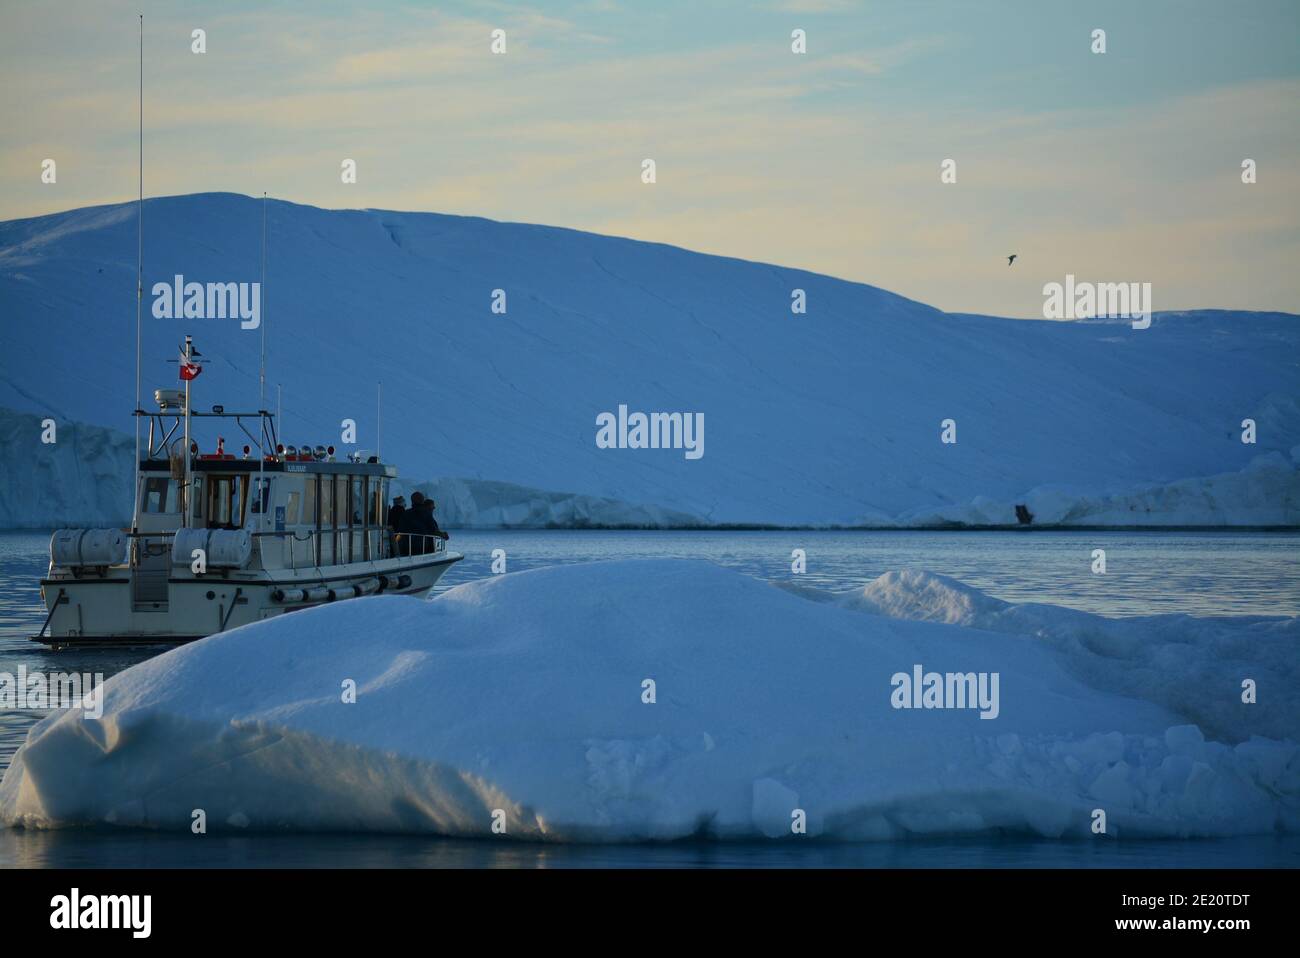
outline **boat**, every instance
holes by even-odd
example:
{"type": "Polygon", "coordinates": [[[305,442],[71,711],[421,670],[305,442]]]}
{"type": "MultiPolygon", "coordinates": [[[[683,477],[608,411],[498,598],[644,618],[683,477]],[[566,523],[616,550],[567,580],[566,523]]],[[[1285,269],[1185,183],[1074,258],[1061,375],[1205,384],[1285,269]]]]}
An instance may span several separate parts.
{"type": "MultiPolygon", "coordinates": [[[[140,141],[136,302],[136,360],[134,513],[130,529],[60,529],[51,536],[49,570],[39,585],[48,615],[34,640],[53,647],[163,645],[184,643],[293,611],[363,596],[398,594],[423,597],[462,555],[446,551],[446,535],[398,535],[389,529],[389,498],[398,470],[375,455],[356,452],[337,459],[334,445],[282,445],[277,436],[277,418],[266,409],[266,325],[260,308],[259,410],[227,413],[221,404],[202,412],[192,407],[192,387],[205,362],[187,334],[178,359],[182,387],[154,391],[155,410],[141,408],[141,315],[143,292],[143,14],[140,18],[140,141]],[[204,451],[191,431],[194,420],[216,424],[217,440],[204,451]],[[240,456],[226,452],[225,435],[237,429],[248,439],[240,456]],[[148,448],[141,454],[141,421],[149,419],[148,448]]],[[[262,283],[253,285],[265,290],[266,196],[262,195],[262,283]]]]}
{"type": "MultiPolygon", "coordinates": [[[[139,460],[133,521],[130,529],[61,529],[51,536],[49,569],[40,587],[49,614],[35,640],[53,647],[179,644],[297,610],[363,596],[397,594],[423,597],[462,555],[448,551],[442,536],[395,534],[389,527],[388,506],[397,468],[373,455],[355,453],[338,458],[333,445],[284,445],[277,438],[274,412],[229,412],[218,404],[203,412],[192,408],[191,378],[183,388],[155,390],[156,410],[137,410],[149,423],[147,448],[139,460]],[[214,424],[220,434],[206,452],[191,432],[191,420],[214,424]],[[224,432],[239,430],[247,440],[239,456],[226,450],[224,432]]],[[[201,362],[188,335],[180,359],[183,370],[201,362]]]]}

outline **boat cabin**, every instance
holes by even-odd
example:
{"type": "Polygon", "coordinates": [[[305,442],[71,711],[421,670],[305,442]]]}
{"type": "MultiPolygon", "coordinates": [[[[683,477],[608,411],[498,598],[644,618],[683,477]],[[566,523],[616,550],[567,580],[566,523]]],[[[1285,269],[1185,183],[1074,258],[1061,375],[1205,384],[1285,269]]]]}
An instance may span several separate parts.
{"type": "MultiPolygon", "coordinates": [[[[225,530],[245,529],[260,539],[280,539],[284,544],[281,559],[286,566],[343,564],[388,557],[391,546],[388,530],[389,483],[397,476],[395,467],[375,462],[345,462],[276,456],[261,464],[254,459],[197,458],[192,462],[187,496],[184,476],[176,477],[169,461],[142,460],[141,494],[136,522],[138,534],[173,534],[180,526],[225,530]]],[[[282,564],[274,561],[276,549],[267,542],[259,543],[268,567],[282,564]]]]}

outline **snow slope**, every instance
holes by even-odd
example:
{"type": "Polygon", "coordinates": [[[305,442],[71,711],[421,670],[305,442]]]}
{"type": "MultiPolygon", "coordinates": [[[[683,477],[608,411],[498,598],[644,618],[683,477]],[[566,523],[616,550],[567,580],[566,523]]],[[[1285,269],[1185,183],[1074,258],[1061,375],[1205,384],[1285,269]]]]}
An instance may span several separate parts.
{"type": "Polygon", "coordinates": [[[418,490],[435,499],[442,524],[449,528],[595,528],[621,527],[644,528],[688,528],[702,523],[698,517],[668,509],[579,494],[530,489],[510,483],[458,478],[443,478],[424,482],[406,482],[401,486],[408,491],[418,490]]]}
{"type": "Polygon", "coordinates": [[[0,529],[114,526],[129,525],[134,448],[134,437],[110,429],[67,421],[56,424],[53,443],[42,443],[44,417],[0,408],[0,461],[4,467],[0,479],[0,529]]]}
{"type": "MultiPolygon", "coordinates": [[[[54,443],[41,443],[43,418],[0,408],[0,461],[6,464],[4,481],[0,483],[0,529],[123,526],[130,523],[130,491],[134,438],[114,430],[82,423],[63,423],[54,443]]],[[[415,488],[437,499],[440,521],[449,528],[644,527],[689,527],[699,520],[684,513],[579,494],[530,489],[512,484],[470,479],[445,478],[428,481],[399,480],[393,490],[409,495],[415,488]]]]}
{"type": "MultiPolygon", "coordinates": [[[[0,408],[0,461],[7,465],[0,487],[0,529],[117,526],[130,523],[129,481],[134,438],[116,430],[74,422],[62,424],[64,443],[42,444],[43,417],[0,408]]],[[[1040,526],[1295,526],[1300,507],[1300,445],[1292,450],[1290,460],[1276,452],[1257,457],[1241,471],[1104,496],[1048,487],[1031,490],[1024,498],[1040,526]]],[[[440,521],[449,528],[690,528],[707,524],[701,517],[661,507],[575,493],[534,489],[510,483],[460,478],[419,479],[404,476],[393,489],[408,496],[417,489],[438,501],[440,521]]],[[[863,517],[863,525],[896,527],[999,526],[1016,524],[1015,503],[979,497],[969,503],[891,517],[863,517]]]]}
{"type": "Polygon", "coordinates": [[[781,586],[805,597],[892,618],[936,622],[1029,637],[1060,653],[1066,669],[1094,687],[1159,703],[1221,740],[1234,743],[1251,734],[1300,739],[1300,699],[1291,691],[1300,687],[1300,621],[1293,617],[1200,617],[1178,614],[1115,618],[1039,603],[1013,604],[995,598],[951,578],[919,570],[886,573],[859,589],[834,593],[784,581],[781,586]],[[1251,678],[1261,691],[1258,701],[1245,712],[1237,693],[1243,678],[1251,678]]]}
{"type": "MultiPolygon", "coordinates": [[[[707,563],[660,560],[569,565],[500,576],[455,588],[428,602],[394,596],[349,601],[234,630],[151,659],[108,680],[102,721],[67,712],[37,724],[0,783],[0,822],[39,827],[99,823],[181,830],[203,808],[209,829],[265,828],[412,831],[488,836],[498,808],[511,838],[558,840],[788,837],[796,810],[806,812],[809,835],[846,840],[1003,831],[1089,839],[1093,809],[1106,811],[1108,836],[1258,834],[1300,826],[1300,759],[1293,713],[1243,706],[1212,708],[1221,739],[1208,741],[1173,697],[1095,687],[1077,659],[1102,657],[1119,669],[1131,650],[1098,641],[1081,653],[1079,614],[1038,608],[1033,628],[1062,634],[1060,642],[1026,634],[1027,620],[996,630],[891,618],[829,600],[816,602],[707,563]],[[892,677],[919,664],[928,670],[999,673],[997,718],[968,709],[892,708],[892,677]],[[356,682],[356,702],[341,700],[348,679],[356,682]],[[643,701],[644,680],[654,680],[655,702],[643,701]]],[[[1296,640],[1296,620],[1251,621],[1239,632],[1234,661],[1215,666],[1210,655],[1169,656],[1162,684],[1186,682],[1226,703],[1237,700],[1238,665],[1264,677],[1280,642],[1256,643],[1270,628],[1296,640]]],[[[863,593],[873,608],[997,624],[1006,607],[949,582],[921,576],[886,578],[863,593]]],[[[1191,628],[1183,642],[1198,649],[1211,633],[1191,628]]],[[[1261,696],[1277,697],[1280,690],[1261,679],[1261,696]]]]}
{"type": "MultiPolygon", "coordinates": [[[[945,313],[872,287],[791,269],[561,229],[421,213],[336,211],[273,201],[269,208],[271,242],[264,309],[272,385],[283,383],[286,442],[338,443],[343,419],[356,420],[360,447],[375,446],[375,381],[384,380],[383,451],[410,477],[454,476],[640,505],[722,523],[890,525],[951,516],[962,522],[993,502],[996,522],[1034,490],[1056,490],[1050,514],[1130,522],[1138,511],[1107,504],[1136,490],[1241,471],[1256,457],[1300,445],[1300,327],[1294,315],[1205,312],[1158,315],[1146,331],[1122,323],[1018,321],[945,313]],[[597,449],[596,416],[622,404],[632,411],[704,413],[705,455],[688,461],[681,450],[597,449]],[[940,422],[957,420],[957,444],[940,443],[940,422]],[[1258,444],[1240,442],[1240,422],[1257,421],[1258,444]],[[806,290],[808,313],[791,314],[791,291],[806,290]],[[493,290],[505,291],[507,313],[491,313],[493,290]]],[[[128,431],[133,393],[135,210],[128,203],[0,223],[0,406],[128,431]]],[[[235,319],[155,319],[150,312],[155,281],[250,282],[260,280],[260,201],[232,194],[200,194],[145,202],[145,390],[174,384],[177,343],[190,331],[209,361],[195,402],[255,408],[259,330],[243,330],[235,319]]],[[[1192,497],[1159,514],[1175,524],[1299,522],[1294,468],[1282,478],[1290,505],[1263,508],[1192,497]]]]}
{"type": "MultiPolygon", "coordinates": [[[[1034,525],[1067,527],[1250,526],[1294,526],[1300,523],[1300,446],[1295,446],[1288,456],[1276,451],[1255,457],[1240,471],[1136,487],[1120,492],[1096,493],[1077,486],[1049,485],[1033,488],[1018,499],[1032,513],[1034,525]]],[[[952,526],[969,527],[1017,525],[1015,502],[980,496],[968,503],[936,509],[923,509],[897,517],[897,526],[952,526]]]]}
{"type": "MultiPolygon", "coordinates": [[[[659,506],[718,522],[873,523],[969,503],[978,496],[1013,503],[1034,487],[1061,483],[1096,494],[1240,470],[1258,453],[1287,450],[1299,441],[1295,317],[1212,313],[1161,316],[1143,332],[1115,324],[1019,322],[944,314],[876,289],[796,271],[571,231],[427,214],[323,210],[274,202],[267,303],[273,382],[284,383],[288,441],[335,441],[343,418],[357,420],[361,445],[373,444],[373,380],[383,377],[388,413],[383,447],[408,476],[453,475],[659,506]],[[697,411],[706,414],[706,455],[695,462],[671,450],[600,450],[595,445],[595,416],[621,404],[643,411],[697,411]],[[1236,437],[1246,416],[1260,423],[1260,445],[1244,446],[1236,437]],[[790,289],[808,290],[809,314],[790,315],[790,289]],[[958,419],[958,445],[939,443],[939,421],[958,419]],[[494,288],[508,293],[506,316],[488,310],[494,288]]],[[[132,374],[134,210],[122,205],[78,211],[0,225],[0,300],[6,348],[0,351],[0,403],[73,421],[126,427],[132,374]]],[[[199,282],[258,280],[259,206],[248,197],[214,194],[150,200],[146,287],[179,273],[199,282]]],[[[254,405],[257,336],[230,320],[157,320],[146,316],[147,384],[168,384],[175,345],[185,330],[195,333],[210,359],[199,401],[254,405]]]]}

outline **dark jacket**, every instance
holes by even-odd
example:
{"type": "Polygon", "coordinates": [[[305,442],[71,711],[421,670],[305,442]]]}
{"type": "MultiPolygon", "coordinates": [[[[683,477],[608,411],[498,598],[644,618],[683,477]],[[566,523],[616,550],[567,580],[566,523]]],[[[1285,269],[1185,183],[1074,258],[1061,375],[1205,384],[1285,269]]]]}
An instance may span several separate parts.
{"type": "Polygon", "coordinates": [[[401,516],[396,531],[405,537],[399,545],[399,555],[420,555],[424,553],[424,541],[420,536],[425,530],[420,520],[420,510],[414,509],[406,509],[401,516]]]}
{"type": "Polygon", "coordinates": [[[394,531],[400,531],[400,525],[402,517],[408,511],[405,505],[395,505],[390,508],[388,520],[389,527],[394,531]]]}
{"type": "Polygon", "coordinates": [[[448,534],[441,530],[434,515],[434,510],[432,506],[427,504],[429,500],[426,500],[426,504],[419,510],[420,516],[420,528],[423,533],[429,535],[444,539],[448,538],[448,534]]]}
{"type": "Polygon", "coordinates": [[[427,507],[423,507],[415,511],[415,521],[416,531],[424,535],[433,535],[437,534],[438,530],[437,524],[433,517],[432,510],[427,507]]]}

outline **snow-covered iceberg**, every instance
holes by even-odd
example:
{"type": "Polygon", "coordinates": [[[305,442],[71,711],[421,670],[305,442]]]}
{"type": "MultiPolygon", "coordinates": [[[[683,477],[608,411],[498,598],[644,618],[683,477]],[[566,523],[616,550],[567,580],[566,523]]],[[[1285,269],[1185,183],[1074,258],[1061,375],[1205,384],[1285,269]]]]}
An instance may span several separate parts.
{"type": "MultiPolygon", "coordinates": [[[[45,418],[0,407],[0,460],[6,467],[0,475],[0,529],[50,529],[63,527],[128,525],[131,517],[130,486],[133,473],[134,437],[111,429],[79,422],[56,422],[56,443],[40,442],[45,418]]],[[[440,523],[449,528],[686,528],[703,524],[698,517],[665,508],[570,492],[535,489],[510,483],[476,479],[446,478],[418,481],[409,478],[397,481],[393,493],[420,491],[438,500],[440,523]]]]}
{"type": "Polygon", "coordinates": [[[1220,741],[1236,744],[1252,735],[1300,739],[1300,698],[1291,691],[1300,688],[1300,618],[1293,616],[1200,616],[1169,614],[1115,618],[1039,603],[1010,604],[951,578],[919,570],[886,573],[859,589],[837,592],[819,590],[785,582],[781,585],[805,597],[892,618],[936,622],[1029,637],[1056,651],[1063,667],[1093,687],[1158,703],[1220,741]],[[1260,693],[1249,707],[1240,698],[1242,680],[1251,679],[1260,693]]]}
{"type": "MultiPolygon", "coordinates": [[[[1184,480],[1240,474],[1257,456],[1286,455],[1300,440],[1300,319],[1290,314],[1213,311],[1156,314],[1147,330],[1111,322],[1056,322],[949,314],[879,288],[800,270],[564,229],[427,213],[322,209],[271,200],[267,205],[270,248],[265,326],[250,330],[229,319],[160,319],[146,302],[143,338],[145,396],[174,383],[177,342],[191,332],[208,360],[195,403],[253,408],[259,397],[259,336],[267,332],[268,382],[282,385],[284,442],[340,445],[342,421],[354,421],[358,448],[377,444],[376,384],[383,379],[383,451],[409,478],[460,477],[573,496],[571,503],[535,497],[498,506],[487,488],[475,513],[516,525],[517,518],[636,525],[647,515],[684,514],[714,525],[834,526],[838,525],[1015,524],[1014,505],[1028,503],[1040,523],[1300,525],[1300,482],[1295,471],[1155,496],[1140,493],[1184,480]],[[684,412],[705,417],[703,457],[689,460],[683,450],[598,447],[597,417],[623,406],[634,412],[684,412]],[[607,501],[643,505],[610,523],[607,501]],[[807,313],[790,312],[794,290],[806,293],[807,313]],[[506,295],[504,314],[491,311],[496,289],[506,295]],[[1253,443],[1242,441],[1245,420],[1254,422],[1253,443]],[[940,441],[949,418],[956,443],[940,441]]],[[[127,429],[136,373],[126,326],[105,316],[135,309],[137,240],[135,203],[0,222],[0,405],[59,421],[127,429]]],[[[259,282],[262,201],[228,193],[146,199],[145,289],[170,288],[178,275],[196,283],[259,282]]],[[[1045,274],[1027,286],[1023,315],[1040,315],[1039,283],[1062,278],[1045,274]]]]}
{"type": "MultiPolygon", "coordinates": [[[[13,826],[109,824],[181,830],[203,809],[209,829],[333,829],[490,835],[499,820],[507,837],[556,840],[789,837],[802,814],[809,836],[846,840],[1000,831],[1089,838],[1096,808],[1105,811],[1108,835],[1207,836],[1294,830],[1300,822],[1300,760],[1292,714],[1245,705],[1211,711],[1218,731],[1207,740],[1174,696],[1145,694],[1143,683],[1116,690],[1101,669],[1079,668],[1074,642],[1120,666],[1134,649],[1112,642],[1100,621],[1094,636],[1076,615],[1043,608],[1019,622],[994,600],[931,576],[893,577],[852,595],[798,594],[704,562],[656,560],[569,565],[500,576],[455,588],[427,603],[400,597],[358,599],[237,629],[151,659],[108,680],[102,720],[67,712],[37,724],[0,783],[0,821],[13,826]],[[919,666],[926,672],[998,676],[994,708],[899,708],[901,681],[919,666]],[[981,627],[893,618],[899,614],[971,622],[981,627]],[[1069,640],[1044,641],[1063,622],[1069,640]]],[[[1258,620],[1251,620],[1227,663],[1201,649],[1207,633],[1189,627],[1184,640],[1197,654],[1163,657],[1165,685],[1186,680],[1199,694],[1239,702],[1239,677],[1277,669],[1274,643],[1255,661],[1258,620]]],[[[1279,619],[1271,625],[1295,644],[1296,621],[1279,619]]],[[[1294,690],[1260,682],[1261,696],[1286,697],[1294,690]]]]}
{"type": "MultiPolygon", "coordinates": [[[[851,525],[892,528],[979,527],[1016,525],[1015,503],[1027,503],[1037,527],[1105,526],[1118,527],[1191,526],[1251,527],[1300,525],[1300,445],[1288,456],[1275,452],[1259,456],[1241,471],[1103,495],[1079,488],[1040,487],[1012,499],[995,500],[980,495],[967,504],[915,510],[896,517],[877,513],[859,516],[851,525]]],[[[40,443],[44,418],[0,407],[0,461],[9,466],[0,477],[0,529],[126,525],[130,519],[129,488],[134,447],[131,435],[81,422],[59,422],[60,443],[40,443]]],[[[660,506],[568,491],[546,490],[486,479],[447,477],[424,480],[404,477],[393,489],[408,495],[416,489],[438,501],[440,523],[451,529],[513,528],[700,528],[712,524],[706,517],[660,506]]]]}
{"type": "Polygon", "coordinates": [[[54,442],[42,442],[47,417],[0,408],[0,529],[77,527],[82,526],[118,526],[130,523],[134,446],[134,437],[114,430],[79,422],[55,421],[54,442]]]}
{"type": "Polygon", "coordinates": [[[1300,525],[1300,444],[1286,454],[1276,451],[1254,457],[1244,468],[1233,472],[1104,492],[1065,485],[1040,485],[1011,500],[999,501],[982,495],[965,504],[913,511],[899,518],[896,525],[918,527],[963,527],[1016,526],[1016,504],[1025,505],[1037,527],[1292,527],[1300,525]]]}
{"type": "Polygon", "coordinates": [[[505,528],[688,528],[705,524],[701,518],[671,509],[576,493],[533,489],[506,482],[457,478],[441,478],[423,482],[400,484],[407,492],[418,490],[437,501],[441,524],[454,529],[505,528]]]}

